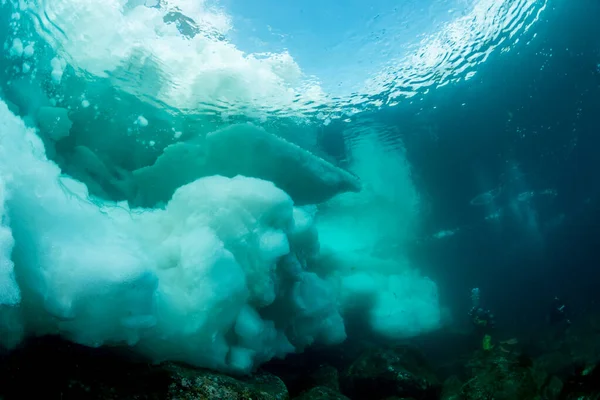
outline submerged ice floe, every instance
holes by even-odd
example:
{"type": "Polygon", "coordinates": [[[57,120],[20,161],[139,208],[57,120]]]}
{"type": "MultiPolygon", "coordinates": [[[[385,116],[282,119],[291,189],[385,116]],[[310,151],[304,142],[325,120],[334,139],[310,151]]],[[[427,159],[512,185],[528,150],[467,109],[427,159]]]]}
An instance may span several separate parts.
{"type": "Polygon", "coordinates": [[[126,344],[157,360],[181,360],[200,366],[234,372],[247,372],[262,362],[317,343],[334,344],[346,339],[345,320],[357,309],[367,313],[368,330],[397,338],[433,328],[440,322],[435,284],[392,262],[373,259],[348,252],[336,256],[335,249],[320,250],[314,207],[295,207],[290,196],[270,182],[256,178],[212,176],[198,179],[177,189],[164,209],[129,209],[125,203],[91,202],[85,185],[62,174],[59,168],[45,157],[42,141],[1,103],[0,108],[0,172],[5,188],[2,244],[3,344],[14,345],[24,333],[34,335],[58,333],[76,342],[91,346],[126,344]]]}

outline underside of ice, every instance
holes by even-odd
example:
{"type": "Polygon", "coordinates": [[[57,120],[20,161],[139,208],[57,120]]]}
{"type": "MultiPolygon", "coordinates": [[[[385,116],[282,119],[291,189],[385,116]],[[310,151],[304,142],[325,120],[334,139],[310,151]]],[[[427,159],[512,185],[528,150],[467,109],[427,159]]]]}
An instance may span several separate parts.
{"type": "MultiPolygon", "coordinates": [[[[189,143],[169,147],[154,165],[125,179],[146,180],[149,203],[164,201],[164,208],[131,208],[127,202],[116,203],[90,196],[88,186],[73,178],[86,181],[86,174],[115,174],[116,170],[91,156],[84,146],[78,149],[79,167],[68,176],[46,156],[44,141],[0,102],[0,328],[2,346],[13,347],[26,335],[57,334],[87,346],[128,345],[155,361],[175,360],[234,373],[247,373],[260,364],[318,343],[330,345],[346,340],[347,325],[357,311],[368,313],[366,330],[393,338],[409,336],[438,326],[439,308],[435,284],[397,261],[367,255],[373,253],[372,233],[359,230],[383,220],[386,207],[354,217],[355,233],[349,235],[338,211],[320,216],[318,207],[311,206],[340,192],[358,190],[358,180],[350,174],[252,125],[234,126],[208,135],[202,144],[207,151],[199,162],[189,143]],[[302,197],[308,187],[315,188],[317,194],[302,197]]],[[[330,206],[340,210],[361,207],[360,193],[357,198],[345,197],[330,206]]],[[[47,110],[49,121],[62,118],[61,111],[47,110]]],[[[64,137],[66,130],[59,128],[59,136],[64,137]]]]}

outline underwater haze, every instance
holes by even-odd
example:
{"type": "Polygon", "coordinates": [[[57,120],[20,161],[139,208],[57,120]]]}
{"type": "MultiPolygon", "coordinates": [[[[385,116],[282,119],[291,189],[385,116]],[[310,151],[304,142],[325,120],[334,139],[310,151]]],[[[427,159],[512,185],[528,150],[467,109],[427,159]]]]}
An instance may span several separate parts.
{"type": "Polygon", "coordinates": [[[3,44],[0,74],[0,345],[11,351],[30,336],[57,335],[86,347],[126,346],[156,362],[179,361],[224,372],[246,374],[274,358],[366,337],[388,340],[414,338],[446,327],[459,327],[468,316],[471,288],[477,287],[502,326],[526,330],[541,322],[545,308],[555,295],[567,298],[580,309],[594,308],[600,234],[598,131],[600,119],[600,3],[592,0],[316,1],[230,0],[4,0],[0,7],[0,34],[3,44]]]}

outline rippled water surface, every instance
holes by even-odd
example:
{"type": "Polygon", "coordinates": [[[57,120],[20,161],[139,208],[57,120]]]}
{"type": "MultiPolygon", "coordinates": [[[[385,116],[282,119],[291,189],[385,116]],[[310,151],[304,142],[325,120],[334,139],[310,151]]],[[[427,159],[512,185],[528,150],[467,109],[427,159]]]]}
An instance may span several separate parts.
{"type": "Polygon", "coordinates": [[[547,6],[546,1],[522,0],[493,1],[489,0],[458,1],[398,2],[380,0],[368,5],[354,2],[344,5],[331,1],[310,1],[301,5],[277,5],[265,0],[250,3],[234,1],[217,2],[167,1],[138,6],[141,1],[103,1],[26,1],[13,18],[13,35],[39,35],[68,64],[70,72],[76,76],[109,80],[114,88],[187,113],[209,113],[283,115],[316,115],[325,120],[332,117],[343,118],[362,110],[395,104],[403,98],[421,95],[430,89],[476,76],[478,66],[495,53],[511,51],[521,40],[530,41],[536,34],[528,34],[547,6]]]}

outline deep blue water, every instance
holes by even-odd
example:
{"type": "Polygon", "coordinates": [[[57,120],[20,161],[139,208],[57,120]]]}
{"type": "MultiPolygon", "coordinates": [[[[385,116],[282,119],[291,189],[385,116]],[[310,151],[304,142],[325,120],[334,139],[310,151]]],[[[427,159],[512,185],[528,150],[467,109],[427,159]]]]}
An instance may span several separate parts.
{"type": "Polygon", "coordinates": [[[509,54],[497,54],[479,69],[478,79],[430,92],[419,105],[381,117],[390,123],[414,125],[431,123],[436,129],[435,138],[423,132],[405,135],[408,155],[416,171],[420,188],[432,203],[426,231],[461,228],[454,236],[422,243],[414,255],[429,264],[441,283],[443,293],[457,309],[469,309],[468,289],[477,285],[481,288],[484,300],[497,314],[501,325],[514,328],[543,323],[550,300],[556,295],[564,298],[576,313],[597,310],[600,255],[600,182],[598,178],[600,138],[600,26],[597,22],[600,6],[597,1],[555,2],[536,27],[537,37],[527,45],[522,44],[509,54]],[[478,194],[499,188],[489,208],[469,204],[478,194]],[[486,215],[498,210],[502,212],[500,220],[485,220],[486,215]],[[536,194],[516,202],[519,194],[532,191],[536,194]],[[539,194],[549,189],[556,193],[539,194]]]}

